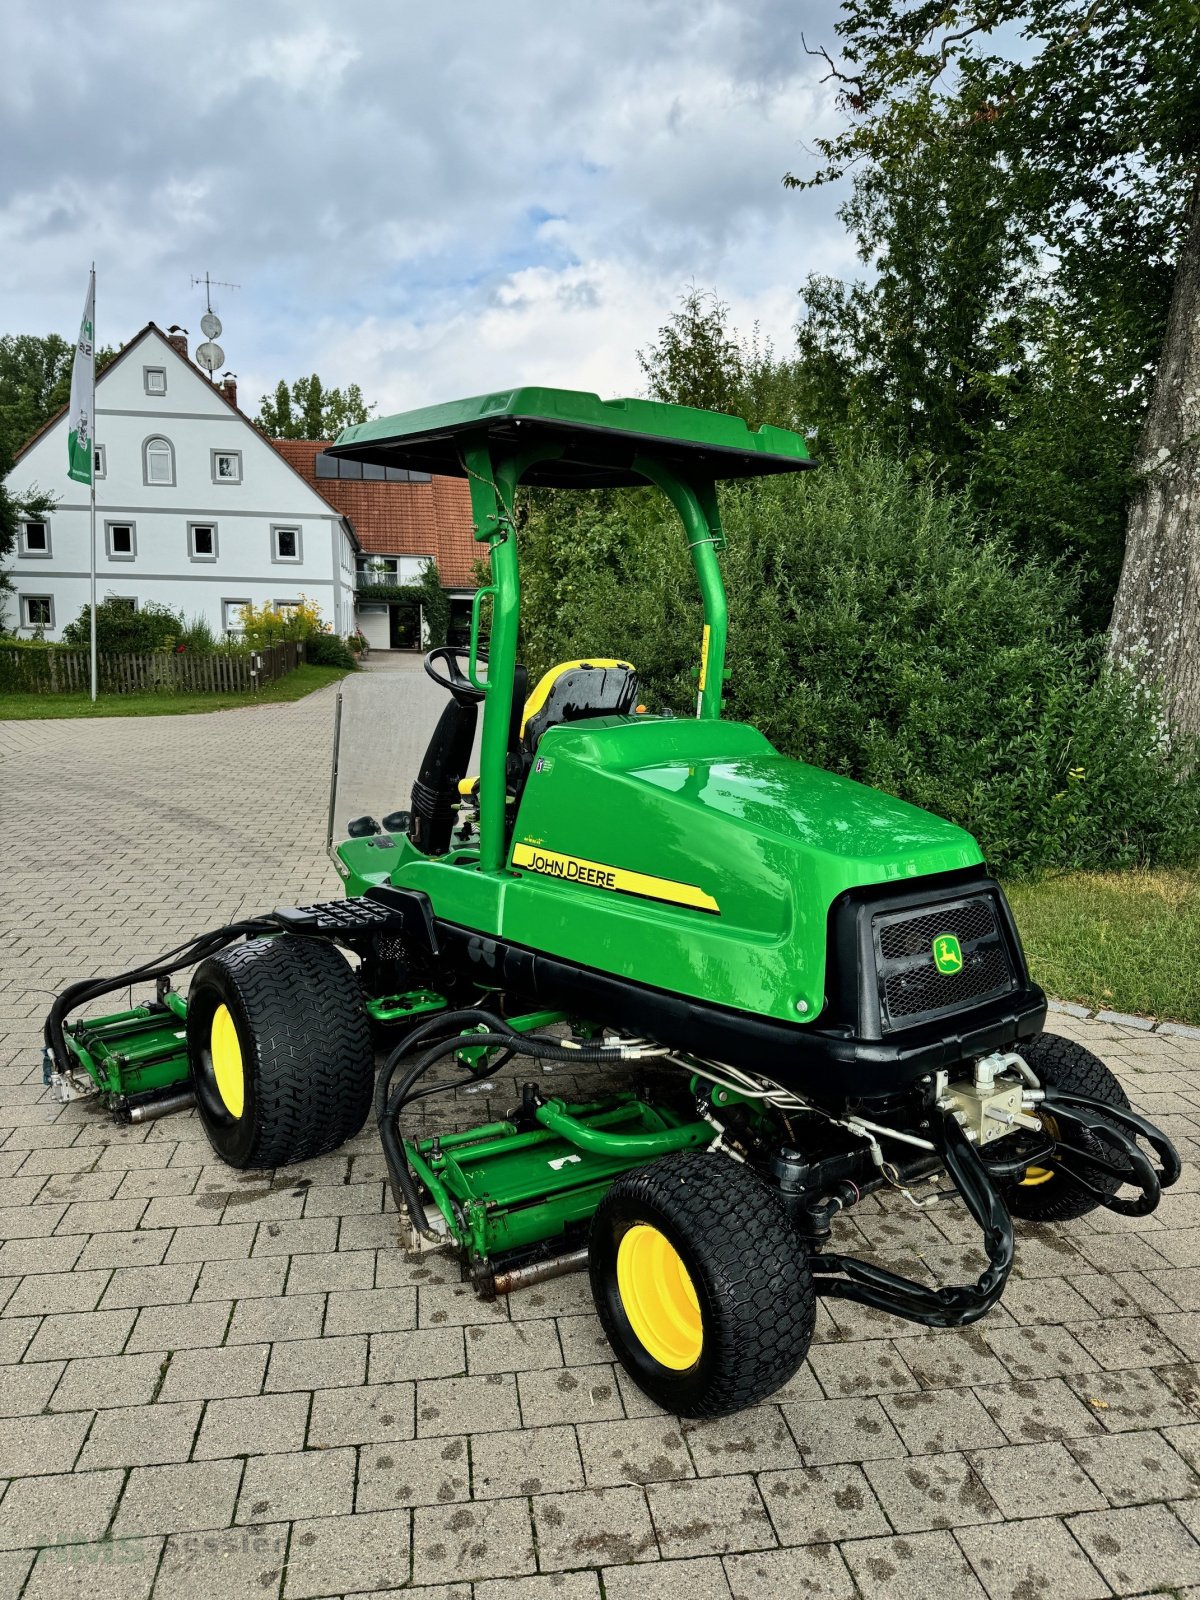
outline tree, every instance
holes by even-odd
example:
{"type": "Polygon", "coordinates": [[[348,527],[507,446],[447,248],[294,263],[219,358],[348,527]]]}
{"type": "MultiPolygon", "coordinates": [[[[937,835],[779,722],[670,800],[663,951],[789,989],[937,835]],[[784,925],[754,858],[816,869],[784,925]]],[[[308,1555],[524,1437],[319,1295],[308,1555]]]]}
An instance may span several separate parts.
{"type": "Polygon", "coordinates": [[[780,426],[796,426],[794,363],[777,360],[769,340],[762,339],[757,324],[747,338],[729,325],[729,306],[712,291],[701,291],[693,284],[681,295],[679,308],[660,329],[656,341],[636,355],[647,381],[650,399],[724,412],[742,417],[754,428],[765,422],[780,426]]]}
{"type": "Polygon", "coordinates": [[[1067,447],[1100,426],[1136,474],[1128,531],[1128,553],[1114,615],[1112,653],[1135,656],[1141,674],[1162,681],[1178,727],[1200,729],[1200,521],[1200,455],[1187,429],[1200,377],[1200,208],[1189,204],[1200,156],[1200,39],[1192,0],[984,0],[973,4],[928,0],[846,0],[837,29],[843,43],[840,63],[822,49],[848,122],[835,137],[817,142],[825,164],[813,178],[784,180],[801,188],[856,169],[855,197],[932,161],[952,169],[992,149],[1004,208],[1026,254],[1008,262],[996,295],[1023,290],[1037,310],[992,378],[1036,395],[1045,373],[1039,327],[1052,317],[1062,377],[1081,375],[1085,413],[1062,441],[1067,447]],[[1160,398],[1146,411],[1156,369],[1160,398]]]}
{"type": "Polygon", "coordinates": [[[32,434],[68,399],[71,365],[75,346],[53,332],[43,338],[33,335],[5,335],[0,338],[0,445],[11,457],[32,434]]]}
{"type": "Polygon", "coordinates": [[[272,395],[262,396],[257,423],[271,438],[326,440],[336,438],[344,428],[367,421],[376,406],[365,404],[358,384],[349,384],[345,390],[325,387],[316,373],[296,380],[290,387],[281,379],[272,395]]]}

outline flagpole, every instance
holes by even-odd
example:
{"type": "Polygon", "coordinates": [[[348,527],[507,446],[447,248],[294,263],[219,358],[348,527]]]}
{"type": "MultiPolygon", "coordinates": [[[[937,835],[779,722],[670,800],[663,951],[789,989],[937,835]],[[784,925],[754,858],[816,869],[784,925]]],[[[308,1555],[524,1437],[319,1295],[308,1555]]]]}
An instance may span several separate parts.
{"type": "Polygon", "coordinates": [[[90,680],[91,700],[93,704],[97,701],[98,691],[97,634],[96,607],[97,603],[96,588],[96,467],[95,418],[95,316],[94,307],[95,285],[95,268],[93,260],[91,271],[93,316],[92,355],[92,389],[91,419],[92,431],[90,485],[90,680]]]}

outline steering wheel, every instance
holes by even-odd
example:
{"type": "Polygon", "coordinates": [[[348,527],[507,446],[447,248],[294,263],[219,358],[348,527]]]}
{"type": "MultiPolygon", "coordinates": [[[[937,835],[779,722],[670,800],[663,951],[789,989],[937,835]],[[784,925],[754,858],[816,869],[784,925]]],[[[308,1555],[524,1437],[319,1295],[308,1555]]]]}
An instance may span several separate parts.
{"type": "MultiPolygon", "coordinates": [[[[479,703],[485,699],[485,694],[474,686],[459,664],[459,658],[467,653],[463,648],[454,646],[442,646],[428,652],[423,659],[424,671],[434,682],[445,689],[461,704],[479,703]],[[437,663],[444,663],[447,670],[448,677],[437,670],[437,663]]],[[[486,665],[487,657],[484,652],[477,652],[477,662],[486,665]]]]}

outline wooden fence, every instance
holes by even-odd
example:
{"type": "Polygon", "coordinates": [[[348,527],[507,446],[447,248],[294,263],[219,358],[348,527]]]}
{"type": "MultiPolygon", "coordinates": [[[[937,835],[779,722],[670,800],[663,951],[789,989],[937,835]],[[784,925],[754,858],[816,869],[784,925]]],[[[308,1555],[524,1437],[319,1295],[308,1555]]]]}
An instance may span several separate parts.
{"type": "MultiPolygon", "coordinates": [[[[97,652],[99,690],[109,693],[185,692],[249,693],[292,672],[304,659],[303,643],[285,642],[257,650],[197,652],[97,652]]],[[[0,692],[75,693],[90,691],[90,652],[49,646],[43,648],[0,649],[0,692]]]]}

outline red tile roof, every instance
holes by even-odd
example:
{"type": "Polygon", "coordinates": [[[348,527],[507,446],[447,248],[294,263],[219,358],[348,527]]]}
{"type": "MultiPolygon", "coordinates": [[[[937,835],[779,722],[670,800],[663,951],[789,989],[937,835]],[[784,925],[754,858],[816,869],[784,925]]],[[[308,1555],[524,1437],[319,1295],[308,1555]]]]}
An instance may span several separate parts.
{"type": "Polygon", "coordinates": [[[364,551],[377,554],[433,556],[444,587],[473,589],[478,585],[473,566],[484,552],[474,539],[469,490],[466,480],[435,475],[428,483],[397,483],[316,478],[315,457],[328,446],[322,441],[276,440],[270,441],[288,463],[352,523],[364,551]]]}

